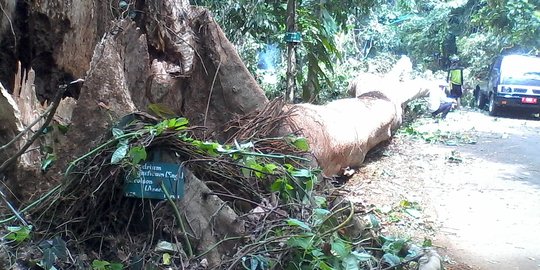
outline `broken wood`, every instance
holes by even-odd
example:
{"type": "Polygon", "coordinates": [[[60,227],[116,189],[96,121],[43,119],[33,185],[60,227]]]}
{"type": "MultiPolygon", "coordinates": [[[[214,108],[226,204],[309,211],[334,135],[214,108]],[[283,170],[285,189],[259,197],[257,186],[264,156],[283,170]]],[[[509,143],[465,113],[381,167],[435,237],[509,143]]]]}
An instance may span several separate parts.
{"type": "MultiPolygon", "coordinates": [[[[55,111],[59,104],[65,89],[59,89],[59,90],[54,99],[52,105],[51,103],[51,108],[46,118],[41,126],[18,150],[18,151],[0,165],[0,173],[3,173],[5,169],[9,166],[16,160],[25,153],[25,152],[42,134],[52,120],[54,116],[55,111]]],[[[42,117],[37,117],[40,118],[42,117]]]]}

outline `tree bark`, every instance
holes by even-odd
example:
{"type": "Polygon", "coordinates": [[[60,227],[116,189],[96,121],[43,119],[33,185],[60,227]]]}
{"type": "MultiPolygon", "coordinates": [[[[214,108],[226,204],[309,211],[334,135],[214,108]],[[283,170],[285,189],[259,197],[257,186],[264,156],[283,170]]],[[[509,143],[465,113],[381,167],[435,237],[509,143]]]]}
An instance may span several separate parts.
{"type": "Polygon", "coordinates": [[[368,151],[380,143],[389,139],[394,131],[401,123],[402,110],[400,106],[396,104],[380,93],[376,92],[370,92],[363,96],[356,98],[337,100],[324,105],[297,104],[284,109],[294,111],[283,128],[282,133],[297,131],[308,139],[311,151],[324,175],[328,177],[341,175],[346,168],[357,168],[362,164],[368,151]]]}
{"type": "Polygon", "coordinates": [[[378,144],[391,138],[394,131],[401,125],[403,110],[410,101],[422,97],[427,96],[430,90],[439,88],[436,82],[424,79],[409,80],[407,76],[402,77],[401,67],[396,66],[395,70],[383,76],[366,73],[361,74],[350,83],[349,92],[352,98],[333,101],[325,105],[300,104],[284,108],[294,112],[283,128],[282,133],[297,131],[309,139],[312,152],[324,174],[329,177],[342,175],[345,169],[359,167],[363,162],[367,153],[378,144]]]}
{"type": "MultiPolygon", "coordinates": [[[[289,41],[287,45],[287,84],[286,89],[285,98],[288,102],[293,103],[296,90],[296,53],[296,46],[294,42],[289,41]]],[[[292,33],[296,32],[296,0],[288,0],[287,5],[287,18],[286,22],[287,26],[287,32],[292,33]]]]}

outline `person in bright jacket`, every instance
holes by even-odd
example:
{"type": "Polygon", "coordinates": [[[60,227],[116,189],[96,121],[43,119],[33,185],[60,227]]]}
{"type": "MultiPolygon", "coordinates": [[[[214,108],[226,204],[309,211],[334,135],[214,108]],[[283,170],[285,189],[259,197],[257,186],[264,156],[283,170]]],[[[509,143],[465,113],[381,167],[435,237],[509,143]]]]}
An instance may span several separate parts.
{"type": "Polygon", "coordinates": [[[463,93],[462,89],[463,81],[463,68],[459,67],[459,58],[456,56],[451,57],[451,65],[447,75],[447,81],[450,87],[450,93],[449,97],[455,99],[458,107],[459,107],[461,97],[463,93]]]}
{"type": "Polygon", "coordinates": [[[445,87],[444,83],[440,83],[437,87],[433,87],[430,91],[428,101],[428,108],[432,115],[432,117],[436,117],[439,114],[441,114],[441,119],[445,119],[447,115],[452,108],[455,102],[455,100],[447,97],[445,91],[445,87]]]}

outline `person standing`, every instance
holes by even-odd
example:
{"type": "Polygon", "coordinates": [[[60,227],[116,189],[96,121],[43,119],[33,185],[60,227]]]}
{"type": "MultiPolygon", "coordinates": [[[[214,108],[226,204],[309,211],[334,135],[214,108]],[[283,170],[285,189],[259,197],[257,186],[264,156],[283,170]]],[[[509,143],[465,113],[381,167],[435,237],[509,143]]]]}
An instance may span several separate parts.
{"type": "Polygon", "coordinates": [[[450,94],[448,97],[456,100],[457,106],[459,109],[460,105],[461,97],[463,93],[462,87],[463,85],[463,68],[459,66],[459,58],[456,56],[452,56],[450,59],[451,63],[450,68],[447,75],[447,81],[450,86],[450,94]]]}
{"type": "Polygon", "coordinates": [[[440,83],[438,86],[431,89],[429,94],[428,105],[429,109],[431,113],[432,117],[436,117],[439,114],[441,114],[441,119],[445,119],[447,115],[452,108],[455,100],[447,97],[445,93],[445,87],[444,83],[440,83]]]}

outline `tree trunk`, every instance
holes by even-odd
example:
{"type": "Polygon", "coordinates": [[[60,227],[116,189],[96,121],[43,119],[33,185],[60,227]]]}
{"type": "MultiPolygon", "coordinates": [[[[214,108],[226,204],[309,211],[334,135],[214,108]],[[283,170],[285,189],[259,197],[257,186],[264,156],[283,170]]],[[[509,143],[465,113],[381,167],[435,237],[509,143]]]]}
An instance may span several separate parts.
{"type": "MultiPolygon", "coordinates": [[[[288,40],[287,49],[287,82],[285,98],[288,102],[293,103],[296,90],[296,53],[296,46],[294,42],[288,40]]],[[[287,18],[286,22],[287,26],[287,33],[292,33],[296,32],[296,0],[288,0],[287,5],[287,18]]]]}
{"type": "Polygon", "coordinates": [[[402,108],[380,93],[376,92],[370,92],[358,98],[344,99],[331,102],[325,105],[299,104],[284,108],[286,111],[292,110],[292,114],[283,128],[282,133],[288,133],[292,131],[297,131],[308,139],[311,151],[326,177],[340,176],[346,168],[357,168],[362,164],[368,151],[380,143],[390,138],[393,131],[401,124],[402,108]]]}
{"type": "Polygon", "coordinates": [[[368,73],[363,73],[353,80],[349,87],[349,95],[354,98],[338,100],[320,106],[308,104],[301,104],[285,108],[285,110],[292,110],[293,113],[281,131],[285,133],[298,130],[302,134],[309,139],[312,152],[318,164],[323,170],[323,174],[330,177],[340,175],[348,168],[357,168],[362,164],[368,151],[382,142],[390,139],[393,133],[401,125],[403,108],[412,100],[428,95],[430,89],[437,89],[438,85],[434,82],[424,79],[417,79],[411,80],[408,75],[412,67],[409,59],[401,59],[391,72],[382,76],[368,73]]]}

